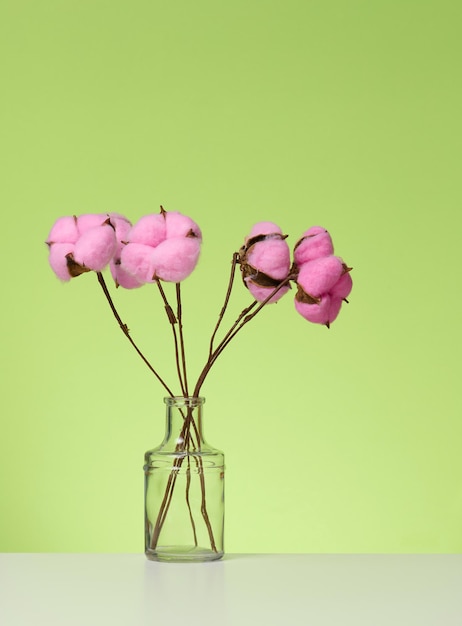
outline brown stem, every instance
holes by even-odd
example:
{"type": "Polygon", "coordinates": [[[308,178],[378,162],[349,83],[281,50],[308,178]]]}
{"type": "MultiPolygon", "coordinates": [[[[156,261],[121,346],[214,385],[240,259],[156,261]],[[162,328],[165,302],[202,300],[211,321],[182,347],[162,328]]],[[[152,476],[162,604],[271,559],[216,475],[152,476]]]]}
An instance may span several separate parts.
{"type": "Polygon", "coordinates": [[[202,459],[198,459],[200,460],[200,466],[198,470],[200,479],[201,487],[202,498],[201,503],[201,512],[205,522],[209,536],[211,547],[214,552],[218,552],[214,538],[213,531],[208,514],[206,505],[206,501],[205,480],[203,470],[202,459]]]}
{"type": "Polygon", "coordinates": [[[230,342],[243,327],[260,312],[265,305],[277,294],[279,290],[289,283],[289,281],[294,279],[295,274],[291,273],[277,285],[264,301],[260,302],[259,306],[249,315],[250,310],[256,306],[258,302],[254,301],[250,306],[243,310],[231,328],[209,358],[198,378],[194,391],[194,396],[198,397],[202,385],[211,368],[219,356],[230,342]]]}
{"type": "Polygon", "coordinates": [[[113,313],[122,331],[143,361],[160,382],[170,396],[173,397],[173,393],[161,377],[153,367],[138,347],[130,335],[128,327],[121,319],[110,294],[103,276],[101,272],[97,272],[98,281],[113,313]]]}
{"type": "Polygon", "coordinates": [[[184,397],[188,396],[187,395],[180,365],[180,361],[178,339],[175,324],[177,323],[177,319],[168,301],[162,286],[159,280],[155,280],[164,303],[167,316],[172,329],[175,351],[175,358],[177,371],[181,389],[184,397]]]}
{"type": "Polygon", "coordinates": [[[214,340],[223,318],[228,305],[233,285],[235,275],[235,271],[239,258],[239,253],[234,253],[233,255],[230,276],[229,280],[226,294],[223,306],[220,312],[217,323],[211,337],[210,341],[209,354],[209,359],[212,355],[213,351],[213,346],[214,340]]]}
{"type": "Polygon", "coordinates": [[[180,468],[185,457],[179,459],[175,459],[173,467],[169,477],[164,495],[150,541],[150,545],[151,549],[155,549],[169,507],[173,495],[173,491],[176,481],[177,474],[175,470],[180,468]]]}
{"type": "Polygon", "coordinates": [[[188,509],[194,537],[194,544],[197,548],[198,544],[197,537],[196,528],[192,511],[189,497],[191,482],[190,458],[188,455],[188,466],[186,474],[186,501],[188,509]]]}
{"type": "MultiPolygon", "coordinates": [[[[162,502],[159,511],[150,542],[151,549],[155,549],[172,500],[178,472],[182,465],[185,458],[185,456],[175,458],[172,470],[169,477],[162,502]]],[[[214,552],[217,552],[216,544],[214,538],[213,531],[208,514],[206,503],[205,481],[203,471],[203,463],[200,456],[195,456],[201,487],[202,496],[201,503],[201,512],[208,531],[211,547],[214,552]]],[[[192,414],[192,408],[188,406],[188,413],[184,420],[183,426],[179,437],[182,441],[182,444],[177,444],[176,451],[187,449],[189,450],[189,446],[193,441],[190,430],[192,424],[197,440],[198,446],[200,449],[200,438],[198,429],[192,414]]],[[[196,538],[196,533],[194,521],[190,509],[190,515],[194,535],[196,538]]],[[[188,486],[187,488],[187,502],[189,506],[188,486]]],[[[188,465],[189,463],[189,454],[188,456],[188,465]]]]}
{"type": "Polygon", "coordinates": [[[181,291],[181,283],[176,283],[177,309],[177,315],[179,330],[180,345],[182,364],[183,378],[184,384],[185,396],[189,396],[188,387],[187,372],[186,359],[185,344],[183,330],[182,312],[181,291]]]}

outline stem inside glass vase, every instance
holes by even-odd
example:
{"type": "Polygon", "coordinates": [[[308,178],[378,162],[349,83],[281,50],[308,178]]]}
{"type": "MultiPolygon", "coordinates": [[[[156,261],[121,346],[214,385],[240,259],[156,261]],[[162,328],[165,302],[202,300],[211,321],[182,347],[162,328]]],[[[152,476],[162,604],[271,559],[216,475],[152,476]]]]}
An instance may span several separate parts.
{"type": "Polygon", "coordinates": [[[147,452],[145,456],[145,525],[146,539],[145,546],[146,556],[152,560],[179,561],[202,561],[219,559],[223,554],[224,488],[224,455],[205,442],[203,434],[203,410],[204,398],[190,397],[171,397],[164,399],[166,406],[166,430],[164,440],[160,446],[147,452]]]}

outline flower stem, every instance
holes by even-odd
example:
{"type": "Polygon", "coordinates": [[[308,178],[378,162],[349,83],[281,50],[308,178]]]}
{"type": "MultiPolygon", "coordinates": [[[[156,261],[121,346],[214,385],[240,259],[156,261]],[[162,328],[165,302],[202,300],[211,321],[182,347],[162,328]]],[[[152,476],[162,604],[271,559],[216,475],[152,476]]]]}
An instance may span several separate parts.
{"type": "Polygon", "coordinates": [[[190,492],[191,478],[190,457],[188,454],[188,464],[186,476],[186,500],[190,518],[193,534],[194,544],[197,548],[198,543],[197,538],[196,528],[194,518],[192,512],[190,500],[189,496],[190,492]]]}
{"type": "Polygon", "coordinates": [[[177,317],[179,329],[180,348],[181,354],[184,386],[185,392],[185,396],[189,396],[188,387],[187,371],[186,360],[185,343],[184,339],[183,330],[182,311],[181,292],[181,283],[176,283],[177,309],[177,317]]]}
{"type": "Polygon", "coordinates": [[[223,306],[219,315],[217,323],[211,337],[209,351],[209,359],[212,355],[213,351],[213,345],[215,337],[222,321],[229,302],[233,285],[235,275],[235,271],[239,258],[239,253],[234,253],[233,255],[231,267],[230,278],[229,278],[227,290],[223,306]]]}
{"type": "Polygon", "coordinates": [[[183,396],[187,397],[186,387],[184,382],[180,364],[180,360],[178,340],[175,324],[179,323],[174,313],[172,308],[169,303],[162,286],[160,280],[155,280],[164,303],[167,316],[172,329],[175,351],[175,357],[176,365],[179,381],[183,396]]]}
{"type": "Polygon", "coordinates": [[[170,396],[173,397],[173,393],[158,373],[140,350],[130,335],[128,327],[121,319],[112,299],[103,276],[101,272],[97,272],[98,281],[113,313],[122,331],[143,361],[160,382],[170,396]]]}
{"type": "Polygon", "coordinates": [[[277,285],[264,301],[260,302],[259,306],[251,314],[250,311],[259,303],[255,300],[251,305],[242,311],[233,325],[217,347],[209,356],[208,360],[198,378],[194,391],[194,396],[198,397],[202,385],[211,368],[220,354],[241,329],[261,311],[264,306],[273,298],[276,293],[293,279],[294,276],[291,272],[286,278],[277,285]]]}
{"type": "MultiPolygon", "coordinates": [[[[192,408],[189,406],[180,434],[179,439],[182,443],[176,445],[176,452],[182,452],[186,450],[189,452],[191,443],[193,444],[194,450],[198,449],[198,454],[193,454],[196,463],[198,467],[198,472],[201,488],[201,511],[207,530],[212,550],[217,552],[213,531],[206,505],[206,488],[203,467],[203,463],[200,453],[200,435],[193,416],[192,408]],[[191,425],[197,438],[197,448],[195,447],[191,432],[191,425]]],[[[190,466],[190,454],[175,457],[173,462],[173,466],[168,479],[163,498],[159,510],[150,541],[150,545],[151,549],[155,549],[171,503],[179,471],[185,459],[188,459],[188,473],[190,466]]],[[[194,537],[197,546],[196,528],[190,506],[189,497],[190,481],[187,472],[186,501],[189,512],[194,537]]]]}

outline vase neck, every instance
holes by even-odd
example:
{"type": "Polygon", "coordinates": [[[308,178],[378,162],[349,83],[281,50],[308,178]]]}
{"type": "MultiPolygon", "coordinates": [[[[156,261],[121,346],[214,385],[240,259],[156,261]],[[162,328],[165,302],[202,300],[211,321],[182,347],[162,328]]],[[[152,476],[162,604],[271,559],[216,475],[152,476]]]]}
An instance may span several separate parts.
{"type": "Polygon", "coordinates": [[[206,399],[202,397],[187,397],[179,396],[163,398],[166,405],[166,428],[163,448],[175,450],[185,450],[200,449],[205,442],[203,435],[203,405],[206,399]]]}

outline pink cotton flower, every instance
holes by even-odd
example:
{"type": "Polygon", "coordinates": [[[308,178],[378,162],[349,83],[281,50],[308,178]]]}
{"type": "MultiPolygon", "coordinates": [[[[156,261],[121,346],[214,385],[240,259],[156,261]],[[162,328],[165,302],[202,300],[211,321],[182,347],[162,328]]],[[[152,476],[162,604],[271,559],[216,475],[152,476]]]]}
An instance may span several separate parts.
{"type": "Polygon", "coordinates": [[[251,245],[247,252],[247,262],[259,272],[262,272],[278,281],[282,281],[288,274],[290,267],[290,252],[286,241],[278,237],[272,238],[268,238],[251,245]]]}
{"type": "Polygon", "coordinates": [[[263,235],[268,235],[273,234],[282,235],[282,231],[278,225],[272,222],[268,221],[262,221],[253,225],[249,234],[245,239],[246,244],[251,238],[263,235]]]}
{"type": "Polygon", "coordinates": [[[146,283],[139,280],[133,275],[128,272],[121,264],[121,258],[111,260],[110,264],[110,268],[111,274],[114,280],[116,287],[122,287],[126,289],[134,289],[142,286],[146,283]]]}
{"type": "Polygon", "coordinates": [[[304,264],[300,267],[297,282],[303,289],[308,294],[314,297],[317,297],[324,293],[330,292],[330,290],[340,278],[344,272],[344,265],[342,259],[331,255],[331,256],[319,258],[304,264]]]}
{"type": "Polygon", "coordinates": [[[129,275],[135,278],[141,284],[154,282],[154,267],[151,260],[151,256],[154,250],[151,246],[139,243],[129,243],[122,248],[120,259],[120,268],[129,275]]]}
{"type": "Polygon", "coordinates": [[[194,237],[202,241],[202,234],[198,225],[189,217],[177,212],[164,212],[166,227],[166,239],[182,237],[194,237]]]}
{"type": "Polygon", "coordinates": [[[109,264],[111,274],[117,287],[120,286],[129,289],[135,288],[141,286],[143,283],[138,282],[135,278],[127,273],[121,266],[121,257],[122,249],[125,247],[128,234],[131,228],[131,222],[125,217],[115,213],[111,213],[110,216],[111,224],[115,227],[116,243],[117,243],[116,250],[109,264]]]}
{"type": "Polygon", "coordinates": [[[163,214],[159,213],[160,214],[149,214],[141,217],[135,225],[131,229],[126,240],[132,243],[137,243],[153,247],[154,248],[166,239],[166,221],[163,214]]]}
{"type": "Polygon", "coordinates": [[[328,326],[336,319],[340,310],[343,299],[335,298],[328,294],[324,294],[319,303],[312,304],[300,301],[295,298],[295,308],[304,318],[311,322],[328,326]]]}
{"type": "Polygon", "coordinates": [[[109,215],[111,225],[114,227],[116,240],[116,250],[112,259],[110,263],[119,263],[120,259],[120,255],[123,248],[126,244],[127,237],[129,232],[131,228],[131,222],[127,219],[114,213],[109,215]]]}
{"type": "MultiPolygon", "coordinates": [[[[268,296],[274,291],[275,287],[262,287],[255,283],[249,278],[245,279],[245,283],[253,297],[253,298],[259,302],[265,301],[268,296]]],[[[278,290],[276,294],[275,294],[268,300],[268,304],[276,303],[281,297],[289,291],[290,287],[289,285],[285,285],[278,290]]]]}
{"type": "Polygon", "coordinates": [[[109,218],[107,221],[101,225],[90,229],[84,232],[76,242],[73,254],[74,261],[80,265],[95,271],[101,271],[106,267],[113,256],[117,248],[117,242],[114,228],[110,223],[109,218]]]}
{"type": "Polygon", "coordinates": [[[349,272],[351,268],[347,267],[340,258],[332,256],[321,257],[305,263],[300,267],[297,279],[298,290],[295,299],[295,308],[303,317],[309,321],[329,326],[337,317],[343,301],[349,294],[352,288],[352,281],[349,272]]]}
{"type": "Polygon", "coordinates": [[[294,248],[294,262],[299,267],[303,264],[318,258],[332,255],[334,250],[331,237],[327,230],[319,226],[314,226],[307,230],[296,244],[294,248]]]}
{"type": "Polygon", "coordinates": [[[49,249],[49,258],[48,256],[49,263],[53,271],[60,280],[69,282],[72,276],[69,270],[68,255],[72,255],[74,248],[74,244],[70,243],[51,243],[49,249]]]}
{"type": "Polygon", "coordinates": [[[58,278],[66,282],[70,280],[72,276],[69,271],[68,266],[67,255],[72,255],[75,245],[79,235],[77,227],[77,218],[74,216],[65,216],[57,219],[52,227],[48,236],[46,242],[49,247],[49,262],[50,266],[58,278]]]}
{"type": "Polygon", "coordinates": [[[99,213],[97,214],[82,214],[77,217],[77,224],[79,235],[82,235],[89,230],[98,226],[102,225],[108,218],[108,213],[99,213]]]}
{"type": "Polygon", "coordinates": [[[129,231],[126,238],[126,243],[120,252],[120,259],[111,269],[117,284],[124,287],[133,288],[158,280],[169,282],[180,282],[189,276],[196,266],[200,253],[202,235],[199,226],[189,217],[177,212],[167,212],[161,208],[161,213],[147,215],[141,218],[129,231]]]}
{"type": "MultiPolygon", "coordinates": [[[[253,226],[249,234],[245,239],[245,244],[240,251],[240,260],[241,272],[244,283],[256,300],[262,302],[274,291],[275,287],[288,276],[290,269],[290,251],[280,228],[272,222],[259,222],[253,226]]],[[[290,289],[289,285],[285,285],[269,300],[270,304],[277,301],[290,289]]]]}
{"type": "Polygon", "coordinates": [[[129,221],[124,217],[116,213],[107,214],[102,213],[98,214],[86,214],[78,216],[66,216],[58,219],[53,226],[46,241],[49,247],[49,263],[56,275],[62,280],[66,281],[88,271],[102,271],[113,258],[121,244],[120,239],[130,226],[129,221]]]}
{"type": "Polygon", "coordinates": [[[156,278],[168,282],[173,282],[177,283],[186,279],[192,272],[195,268],[200,254],[201,240],[194,237],[174,237],[163,242],[152,251],[151,258],[151,262],[154,269],[154,274],[156,278]]]}
{"type": "Polygon", "coordinates": [[[56,220],[47,238],[47,244],[50,245],[54,243],[75,243],[80,235],[77,226],[77,216],[65,216],[56,220]]]}
{"type": "Polygon", "coordinates": [[[110,212],[108,215],[110,222],[114,228],[118,245],[119,246],[125,241],[128,234],[132,226],[131,222],[124,216],[117,213],[110,212]]]}
{"type": "Polygon", "coordinates": [[[352,284],[353,286],[351,275],[349,271],[345,272],[331,289],[330,292],[331,296],[338,298],[341,300],[346,300],[352,289],[352,284]]]}

